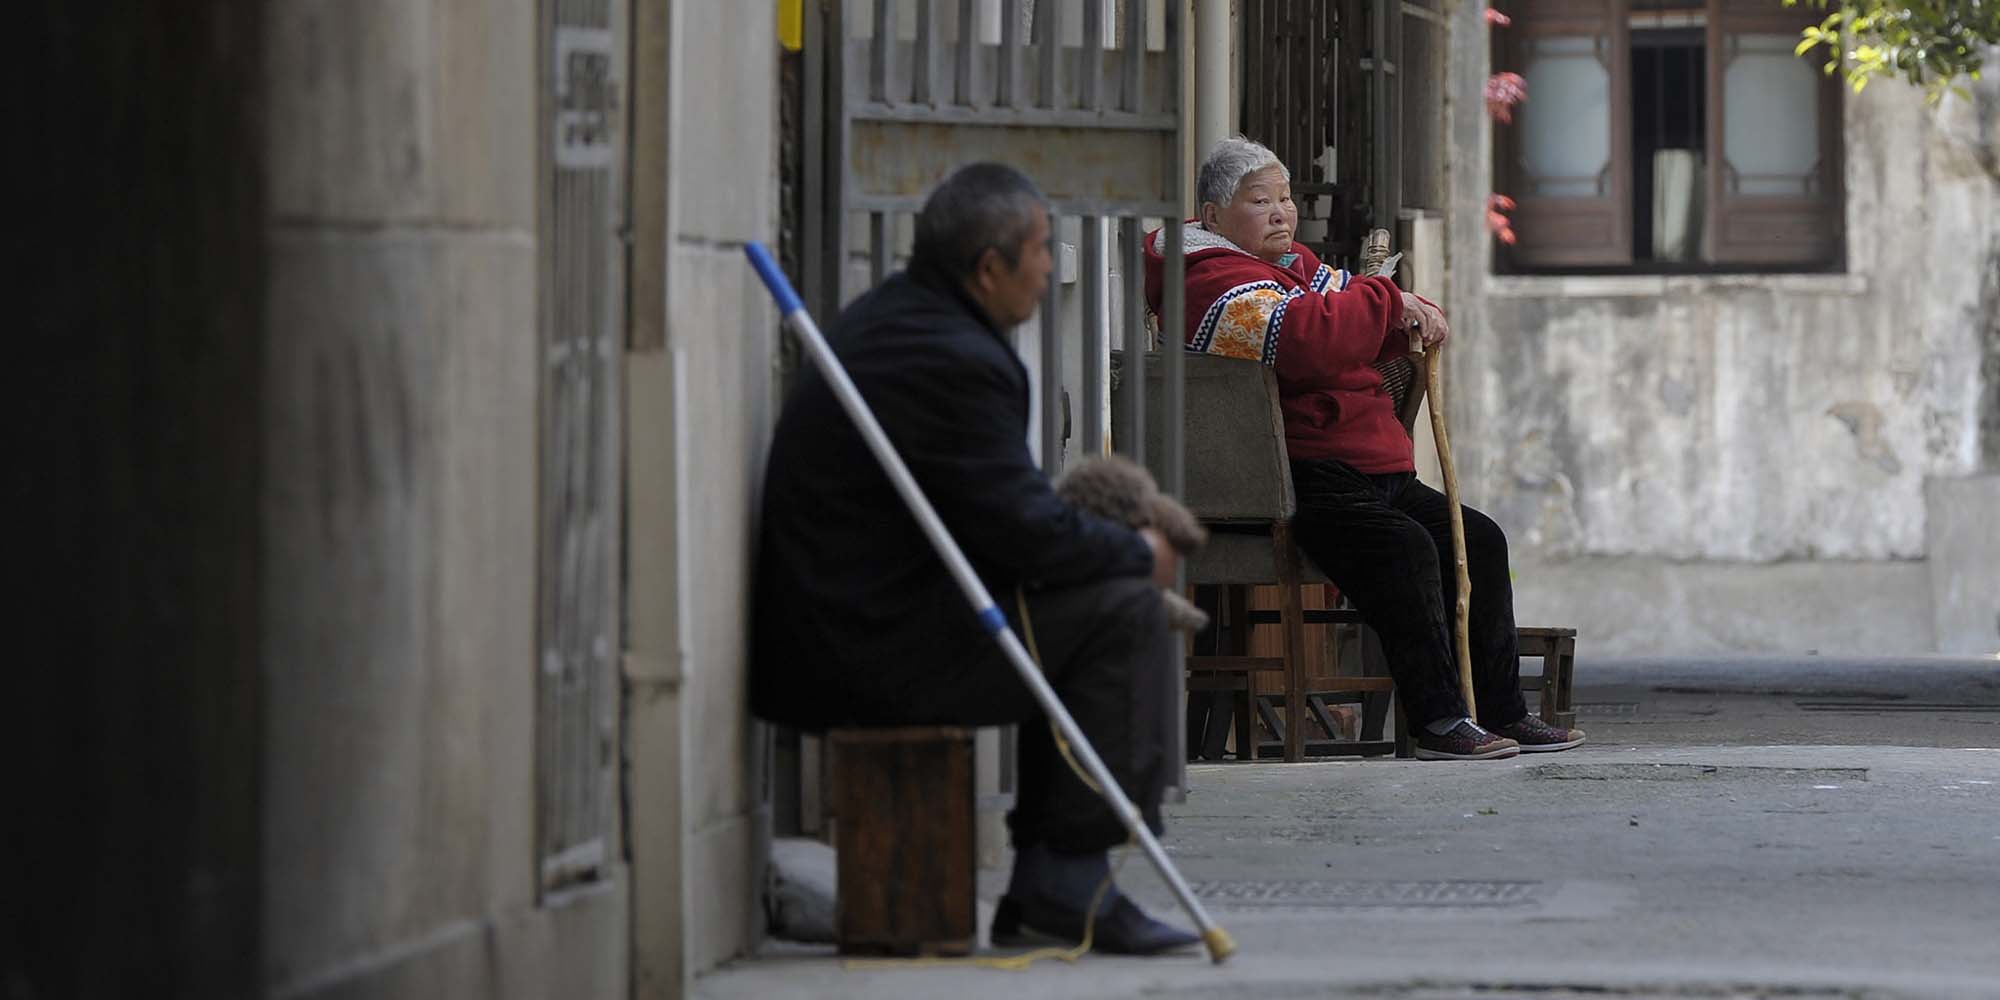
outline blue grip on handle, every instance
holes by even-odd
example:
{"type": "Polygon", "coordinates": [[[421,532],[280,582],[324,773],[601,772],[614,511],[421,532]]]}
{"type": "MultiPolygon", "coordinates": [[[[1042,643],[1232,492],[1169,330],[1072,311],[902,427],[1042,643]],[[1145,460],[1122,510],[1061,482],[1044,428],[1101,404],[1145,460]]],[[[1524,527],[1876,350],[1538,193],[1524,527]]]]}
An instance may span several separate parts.
{"type": "Polygon", "coordinates": [[[976,613],[983,628],[991,635],[997,635],[1008,628],[1007,623],[1003,615],[996,606],[990,604],[976,613]]]}
{"type": "Polygon", "coordinates": [[[801,300],[769,251],[760,242],[752,241],[745,245],[745,252],[754,268],[777,303],[781,315],[787,316],[804,308],[801,300]]]}

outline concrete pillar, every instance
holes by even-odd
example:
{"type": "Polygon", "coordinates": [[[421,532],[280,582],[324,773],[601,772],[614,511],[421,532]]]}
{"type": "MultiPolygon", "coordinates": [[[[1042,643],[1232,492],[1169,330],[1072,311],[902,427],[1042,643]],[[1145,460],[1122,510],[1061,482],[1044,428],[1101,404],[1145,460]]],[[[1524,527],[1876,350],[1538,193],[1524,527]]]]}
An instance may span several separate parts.
{"type": "Polygon", "coordinates": [[[1193,71],[1195,96],[1192,122],[1196,162],[1203,158],[1216,142],[1232,134],[1234,121],[1232,56],[1234,36],[1234,17],[1232,0],[1194,0],[1193,38],[1195,55],[1193,71]]]}
{"type": "Polygon", "coordinates": [[[1933,478],[1926,483],[1927,566],[1930,579],[1936,651],[1951,654],[2000,655],[2000,523],[1992,515],[2000,506],[2000,474],[1955,478],[1933,478]]]}
{"type": "Polygon", "coordinates": [[[762,731],[749,717],[745,676],[750,559],[759,481],[774,411],[776,319],[768,296],[745,263],[741,246],[749,240],[777,242],[778,35],[775,5],[643,0],[634,8],[638,48],[656,62],[640,69],[633,114],[647,125],[634,133],[635,193],[643,192],[636,229],[656,243],[640,258],[659,271],[644,276],[633,317],[651,317],[627,356],[627,647],[623,650],[626,783],[633,894],[633,997],[681,997],[698,973],[749,949],[761,931],[758,892],[768,812],[763,798],[762,731]],[[709,99],[718,92],[733,95],[727,106],[709,99]]]}

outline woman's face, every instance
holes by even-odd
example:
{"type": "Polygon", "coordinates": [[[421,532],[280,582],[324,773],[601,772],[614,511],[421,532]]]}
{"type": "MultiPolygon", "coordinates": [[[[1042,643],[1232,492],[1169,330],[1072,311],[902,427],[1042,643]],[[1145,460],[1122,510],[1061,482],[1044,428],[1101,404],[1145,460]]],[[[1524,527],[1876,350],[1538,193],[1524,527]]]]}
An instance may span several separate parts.
{"type": "Polygon", "coordinates": [[[1264,260],[1274,262],[1292,249],[1297,225],[1297,209],[1281,167],[1273,165],[1248,174],[1240,184],[1233,200],[1225,207],[1210,203],[1203,206],[1203,225],[1264,260]]]}

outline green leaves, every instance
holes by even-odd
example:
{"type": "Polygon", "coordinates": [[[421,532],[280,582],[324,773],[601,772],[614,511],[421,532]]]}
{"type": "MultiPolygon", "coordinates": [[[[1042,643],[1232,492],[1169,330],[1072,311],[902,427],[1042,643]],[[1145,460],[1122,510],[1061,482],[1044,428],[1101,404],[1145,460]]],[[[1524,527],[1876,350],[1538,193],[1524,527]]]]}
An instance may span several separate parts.
{"type": "Polygon", "coordinates": [[[1984,47],[2000,43],[2000,0],[1783,0],[1788,8],[1807,2],[1830,12],[1819,24],[1805,28],[1796,51],[1800,56],[1824,48],[1826,74],[1841,72],[1857,94],[1876,77],[1899,77],[1926,90],[1927,100],[1936,104],[1961,79],[1980,79],[1984,47]]]}

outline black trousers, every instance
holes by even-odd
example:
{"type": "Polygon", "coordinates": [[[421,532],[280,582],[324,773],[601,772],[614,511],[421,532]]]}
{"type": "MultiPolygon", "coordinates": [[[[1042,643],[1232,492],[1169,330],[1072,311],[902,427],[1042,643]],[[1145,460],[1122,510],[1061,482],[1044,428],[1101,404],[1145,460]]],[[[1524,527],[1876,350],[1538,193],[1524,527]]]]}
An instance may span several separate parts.
{"type": "MultiPolygon", "coordinates": [[[[1027,594],[1028,620],[1046,678],[1155,833],[1162,831],[1160,804],[1169,771],[1167,693],[1178,690],[1180,659],[1173,647],[1160,590],[1146,578],[1122,577],[1074,587],[1027,594]]],[[[1015,848],[1038,844],[1074,854],[1106,849],[1127,841],[1129,835],[1115,813],[1075,775],[1056,747],[1049,722],[995,642],[979,636],[963,648],[941,653],[940,668],[909,692],[897,717],[872,720],[880,724],[1019,725],[1016,806],[1007,819],[1015,848]]],[[[1027,638],[1014,593],[994,594],[1017,635],[1027,638]]]]}
{"type": "MultiPolygon", "coordinates": [[[[1460,692],[1452,609],[1456,598],[1447,498],[1409,474],[1367,475],[1335,460],[1303,460],[1290,463],[1298,508],[1294,522],[1297,544],[1356,607],[1381,640],[1407,718],[1413,726],[1467,714],[1460,692]]],[[[1487,515],[1462,506],[1471,590],[1469,634],[1478,722],[1491,730],[1509,725],[1528,714],[1519,683],[1518,642],[1505,534],[1487,515]]]]}

